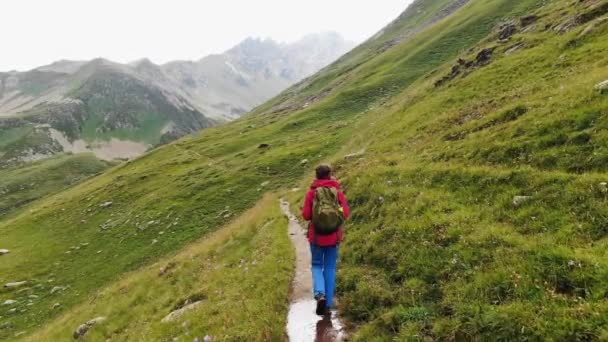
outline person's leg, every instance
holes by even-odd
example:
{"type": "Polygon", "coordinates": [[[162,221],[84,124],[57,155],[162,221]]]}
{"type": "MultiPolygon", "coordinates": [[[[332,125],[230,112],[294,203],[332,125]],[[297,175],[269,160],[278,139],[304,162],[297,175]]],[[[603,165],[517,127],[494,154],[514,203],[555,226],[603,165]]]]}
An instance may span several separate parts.
{"type": "Polygon", "coordinates": [[[324,253],[323,248],[311,244],[311,254],[312,258],[311,262],[311,266],[313,281],[313,293],[316,300],[319,297],[317,296],[326,295],[325,282],[323,272],[323,267],[324,253]]]}
{"type": "Polygon", "coordinates": [[[325,247],[324,270],[325,287],[326,303],[327,307],[330,308],[333,306],[333,301],[335,289],[336,269],[336,265],[338,256],[339,246],[332,247],[325,247]]]}

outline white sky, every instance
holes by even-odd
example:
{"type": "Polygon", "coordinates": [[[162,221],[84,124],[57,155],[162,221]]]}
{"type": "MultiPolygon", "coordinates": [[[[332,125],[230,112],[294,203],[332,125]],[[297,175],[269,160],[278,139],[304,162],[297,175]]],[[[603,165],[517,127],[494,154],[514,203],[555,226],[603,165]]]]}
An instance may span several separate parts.
{"type": "Polygon", "coordinates": [[[157,63],[180,59],[198,59],[211,53],[221,53],[248,37],[269,37],[279,41],[290,42],[310,33],[326,31],[337,31],[349,40],[360,42],[372,35],[400,14],[413,0],[192,0],[0,0],[0,30],[1,34],[0,71],[15,70],[26,70],[62,59],[81,60],[102,57],[123,63],[146,57],[157,63]]]}

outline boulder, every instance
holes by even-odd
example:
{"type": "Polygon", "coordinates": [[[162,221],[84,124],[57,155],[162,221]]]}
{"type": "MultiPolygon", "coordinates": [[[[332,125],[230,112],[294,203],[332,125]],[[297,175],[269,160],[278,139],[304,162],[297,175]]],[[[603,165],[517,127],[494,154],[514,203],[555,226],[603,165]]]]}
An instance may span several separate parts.
{"type": "Polygon", "coordinates": [[[365,154],[365,150],[363,150],[349,154],[344,157],[344,159],[348,160],[360,157],[364,155],[365,154]]]}
{"type": "Polygon", "coordinates": [[[21,281],[17,282],[13,282],[7,283],[3,286],[6,288],[14,288],[19,287],[26,284],[28,282],[24,281],[21,281]]]}
{"type": "Polygon", "coordinates": [[[605,94],[603,93],[608,93],[608,80],[606,80],[596,85],[595,87],[600,93],[605,94]]]}
{"type": "Polygon", "coordinates": [[[527,15],[520,18],[520,20],[521,26],[524,27],[534,24],[538,19],[538,17],[534,15],[527,15]]]}
{"type": "Polygon", "coordinates": [[[531,198],[531,196],[514,196],[512,203],[513,205],[517,207],[530,200],[531,198]]]}
{"type": "Polygon", "coordinates": [[[10,250],[6,249],[0,249],[0,256],[2,255],[9,254],[10,252],[10,250]]]}
{"type": "Polygon", "coordinates": [[[9,300],[11,299],[4,301],[2,305],[4,306],[7,305],[12,305],[18,302],[14,300],[9,300]]]}
{"type": "Polygon", "coordinates": [[[186,312],[191,310],[195,308],[203,303],[203,301],[198,301],[187,305],[181,308],[170,313],[161,320],[162,323],[171,322],[175,320],[181,316],[186,312]]]}
{"type": "Polygon", "coordinates": [[[99,206],[102,208],[107,208],[111,206],[112,206],[113,202],[109,201],[104,203],[103,203],[99,206]]]}
{"type": "Polygon", "coordinates": [[[106,320],[106,318],[104,317],[99,317],[92,319],[81,325],[75,330],[73,335],[74,339],[78,339],[83,336],[94,326],[106,320]]]}
{"type": "Polygon", "coordinates": [[[60,291],[64,291],[66,288],[62,286],[56,286],[52,288],[50,293],[52,294],[56,294],[55,293],[60,291]]]}
{"type": "Polygon", "coordinates": [[[507,40],[517,32],[517,27],[514,22],[510,21],[504,23],[499,26],[498,31],[498,36],[499,40],[507,40]]]}
{"type": "Polygon", "coordinates": [[[301,161],[301,165],[305,165],[309,163],[309,160],[308,159],[304,159],[301,161]]]}
{"type": "Polygon", "coordinates": [[[494,51],[494,48],[486,48],[479,52],[475,60],[475,66],[484,66],[490,63],[492,55],[494,51]]]}

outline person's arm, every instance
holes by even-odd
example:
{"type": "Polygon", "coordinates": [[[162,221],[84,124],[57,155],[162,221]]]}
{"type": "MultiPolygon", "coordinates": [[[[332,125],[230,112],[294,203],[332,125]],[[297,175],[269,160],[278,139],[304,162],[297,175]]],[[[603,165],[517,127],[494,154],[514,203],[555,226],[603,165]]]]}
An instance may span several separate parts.
{"type": "Polygon", "coordinates": [[[314,196],[314,192],[310,190],[309,190],[306,195],[303,208],[302,209],[302,216],[304,220],[309,221],[312,219],[312,204],[314,196]]]}
{"type": "Polygon", "coordinates": [[[345,196],[342,191],[339,191],[338,194],[338,198],[343,209],[344,217],[346,221],[348,219],[350,214],[349,209],[345,196]]]}

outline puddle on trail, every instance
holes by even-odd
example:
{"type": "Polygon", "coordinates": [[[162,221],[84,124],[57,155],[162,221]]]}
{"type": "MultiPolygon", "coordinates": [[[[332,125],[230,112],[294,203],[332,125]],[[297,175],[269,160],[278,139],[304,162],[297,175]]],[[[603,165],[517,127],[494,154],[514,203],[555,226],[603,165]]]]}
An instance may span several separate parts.
{"type": "Polygon", "coordinates": [[[288,334],[290,342],[326,342],[343,341],[345,336],[344,330],[340,322],[336,317],[336,312],[332,312],[332,317],[322,318],[316,315],[314,311],[317,303],[313,300],[291,303],[288,318],[288,334]]]}
{"type": "Polygon", "coordinates": [[[289,220],[289,234],[296,251],[296,267],[292,287],[291,303],[289,312],[287,330],[290,342],[326,342],[343,341],[346,337],[346,333],[338,317],[337,312],[332,311],[331,318],[323,318],[315,314],[316,302],[312,297],[312,276],[310,268],[310,246],[304,230],[299,224],[297,220],[289,210],[289,205],[286,201],[281,201],[281,206],[285,214],[289,220]]]}

